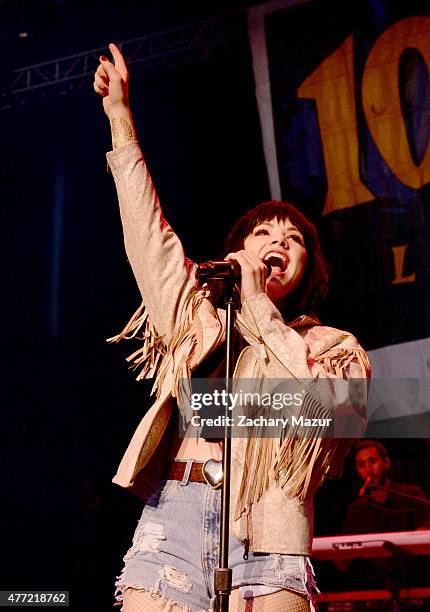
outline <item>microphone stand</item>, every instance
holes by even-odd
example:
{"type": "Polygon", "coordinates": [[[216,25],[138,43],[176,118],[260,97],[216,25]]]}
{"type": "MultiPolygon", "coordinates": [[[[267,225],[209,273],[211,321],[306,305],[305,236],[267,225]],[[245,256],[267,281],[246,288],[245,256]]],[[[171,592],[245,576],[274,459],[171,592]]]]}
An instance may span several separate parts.
{"type": "MultiPolygon", "coordinates": [[[[215,612],[228,612],[232,580],[232,570],[228,566],[229,536],[230,492],[231,446],[231,428],[229,424],[229,400],[225,407],[225,417],[223,455],[222,459],[223,467],[223,480],[221,492],[221,513],[220,532],[219,565],[214,574],[215,608],[215,612]]],[[[233,294],[235,278],[225,278],[226,331],[226,356],[225,383],[226,397],[229,398],[232,384],[232,377],[234,369],[234,360],[233,339],[235,315],[233,294]]]]}
{"type": "Polygon", "coordinates": [[[229,403],[234,367],[234,353],[233,338],[235,317],[234,306],[234,292],[235,282],[240,280],[240,266],[236,261],[211,261],[199,264],[197,272],[200,281],[211,280],[224,280],[224,301],[226,309],[226,330],[225,353],[226,360],[225,375],[225,385],[226,397],[223,454],[222,459],[223,479],[221,491],[221,510],[219,556],[219,567],[214,571],[215,612],[228,612],[232,580],[232,570],[228,566],[229,537],[230,497],[231,447],[231,432],[229,403]]]}
{"type": "MultiPolygon", "coordinates": [[[[396,496],[404,498],[410,500],[414,502],[421,503],[426,505],[430,505],[430,500],[414,495],[399,492],[393,489],[388,488],[381,485],[378,485],[370,483],[365,488],[381,490],[396,496]]],[[[364,484],[362,488],[363,490],[364,484]]]]}

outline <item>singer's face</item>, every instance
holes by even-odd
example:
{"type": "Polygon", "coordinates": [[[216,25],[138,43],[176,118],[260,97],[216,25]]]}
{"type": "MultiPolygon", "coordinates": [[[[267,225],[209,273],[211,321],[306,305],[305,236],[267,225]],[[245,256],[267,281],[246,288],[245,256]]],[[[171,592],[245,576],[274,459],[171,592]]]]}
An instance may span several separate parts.
{"type": "Polygon", "coordinates": [[[356,455],[355,462],[357,472],[364,482],[369,477],[371,478],[371,482],[378,485],[383,483],[390,464],[389,459],[384,459],[379,453],[378,449],[374,447],[362,448],[356,455]]]}
{"type": "Polygon", "coordinates": [[[279,221],[275,218],[271,220],[263,222],[255,227],[252,232],[244,241],[244,249],[253,253],[263,260],[268,259],[271,264],[271,273],[266,282],[266,291],[271,300],[276,304],[281,304],[284,298],[290,294],[298,287],[305,271],[307,259],[307,254],[303,234],[287,219],[279,221]]]}

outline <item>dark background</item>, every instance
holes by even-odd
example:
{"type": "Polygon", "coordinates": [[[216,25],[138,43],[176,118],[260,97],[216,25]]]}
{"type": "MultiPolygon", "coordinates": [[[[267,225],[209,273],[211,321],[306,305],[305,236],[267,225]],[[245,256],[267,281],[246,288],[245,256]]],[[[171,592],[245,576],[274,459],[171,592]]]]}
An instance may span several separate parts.
{"type": "MultiPolygon", "coordinates": [[[[109,482],[131,435],[147,407],[147,383],[135,383],[123,360],[131,347],[108,347],[104,339],[120,330],[140,301],[124,252],[113,182],[106,170],[105,152],[110,148],[109,128],[99,100],[93,93],[91,79],[76,89],[51,92],[16,101],[0,112],[1,145],[0,152],[2,232],[2,430],[1,438],[3,502],[1,528],[2,556],[1,589],[70,589],[73,610],[110,610],[114,581],[140,512],[139,501],[109,482]]],[[[180,236],[190,257],[200,261],[219,254],[223,237],[237,215],[269,196],[256,103],[249,45],[245,36],[227,44],[208,46],[205,53],[147,67],[130,65],[132,98],[138,132],[168,220],[180,236]]],[[[51,59],[230,12],[241,11],[246,35],[246,2],[95,1],[47,0],[36,2],[0,2],[1,76],[7,75],[14,68],[51,59]]],[[[317,497],[316,535],[339,532],[347,504],[355,495],[359,484],[348,461],[344,480],[328,483],[317,497]]],[[[430,472],[424,445],[392,440],[389,445],[394,457],[394,474],[400,480],[428,486],[422,475],[430,472]]],[[[327,2],[327,19],[333,19],[337,4],[327,2]]],[[[336,318],[330,310],[324,321],[336,325],[336,318]]]]}

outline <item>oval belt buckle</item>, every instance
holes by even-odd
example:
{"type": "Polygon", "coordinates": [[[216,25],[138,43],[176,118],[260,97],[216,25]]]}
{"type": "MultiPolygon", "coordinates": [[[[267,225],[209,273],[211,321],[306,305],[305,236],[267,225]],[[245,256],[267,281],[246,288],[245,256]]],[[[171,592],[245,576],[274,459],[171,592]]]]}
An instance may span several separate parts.
{"type": "Polygon", "coordinates": [[[202,469],[203,476],[205,480],[213,489],[217,489],[221,487],[223,480],[223,475],[222,462],[210,459],[203,464],[202,469]]]}

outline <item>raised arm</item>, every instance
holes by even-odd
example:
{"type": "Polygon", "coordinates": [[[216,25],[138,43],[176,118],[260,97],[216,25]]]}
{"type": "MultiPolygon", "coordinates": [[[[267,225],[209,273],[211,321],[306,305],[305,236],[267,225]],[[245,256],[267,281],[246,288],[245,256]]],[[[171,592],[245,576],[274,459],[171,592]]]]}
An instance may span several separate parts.
{"type": "Polygon", "coordinates": [[[196,285],[193,263],[185,258],[181,243],[163,216],[158,197],[139,146],[129,103],[128,86],[129,77],[124,58],[116,45],[110,43],[109,48],[114,59],[113,63],[102,55],[95,75],[94,89],[103,99],[103,107],[111,126],[113,150],[107,157],[117,188],[126,252],[150,319],[166,346],[174,335],[177,324],[181,320],[191,292],[196,285]]]}
{"type": "Polygon", "coordinates": [[[117,46],[112,43],[108,46],[114,59],[113,65],[106,56],[100,56],[100,63],[96,71],[94,79],[94,89],[103,99],[103,108],[110,122],[112,135],[112,141],[113,149],[116,149],[130,142],[137,141],[137,138],[129,102],[129,95],[128,86],[129,78],[127,68],[123,57],[117,46]]]}

